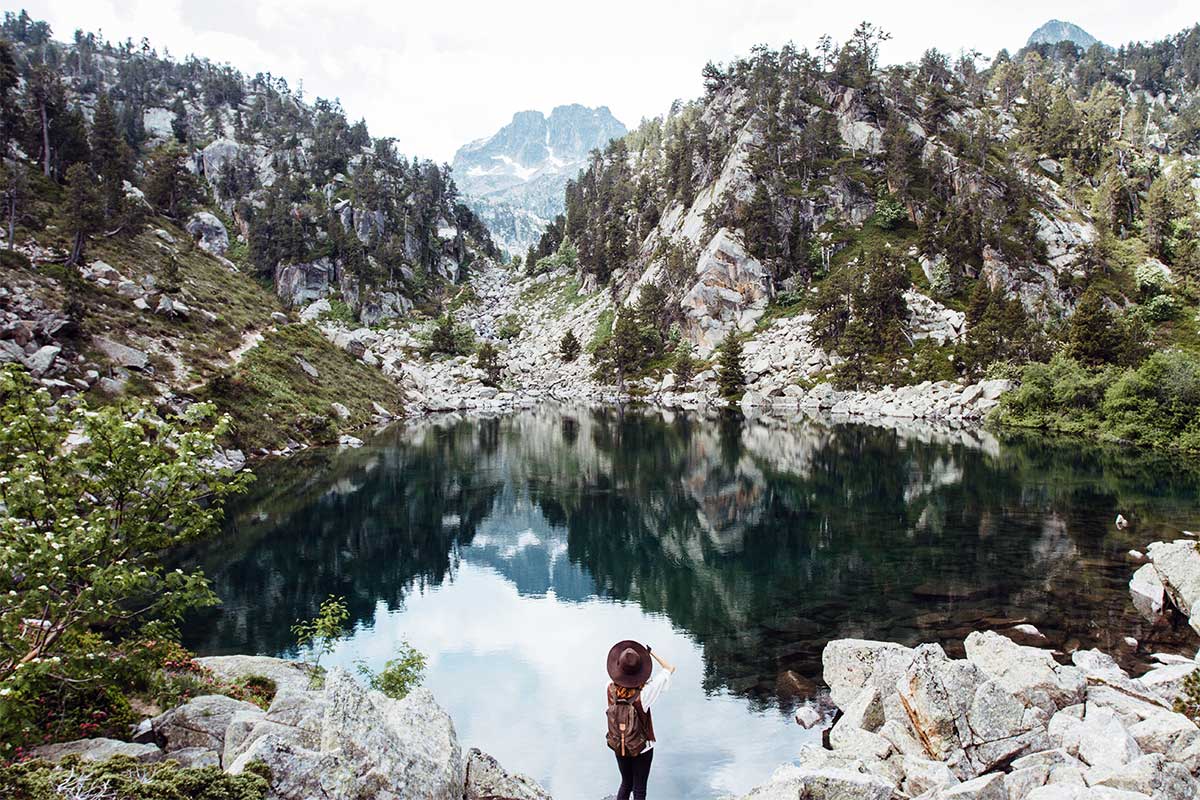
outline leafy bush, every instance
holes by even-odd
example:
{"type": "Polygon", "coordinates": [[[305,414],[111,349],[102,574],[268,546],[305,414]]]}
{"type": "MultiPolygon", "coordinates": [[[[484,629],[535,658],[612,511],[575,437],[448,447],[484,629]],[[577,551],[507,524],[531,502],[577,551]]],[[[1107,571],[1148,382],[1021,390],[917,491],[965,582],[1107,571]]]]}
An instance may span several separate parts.
{"type": "Polygon", "coordinates": [[[1139,307],[1138,313],[1146,322],[1157,323],[1168,321],[1178,317],[1181,310],[1179,303],[1174,297],[1168,294],[1158,294],[1139,307]]]}
{"type": "Polygon", "coordinates": [[[499,359],[499,350],[490,342],[485,342],[478,350],[476,358],[476,367],[485,373],[483,384],[495,388],[499,388],[503,372],[503,367],[499,359]]]}
{"type": "Polygon", "coordinates": [[[362,660],[356,664],[358,672],[366,678],[370,687],[394,699],[403,699],[409,692],[423,681],[427,661],[424,655],[404,641],[397,648],[396,657],[387,661],[381,671],[374,674],[362,660]]]}
{"type": "Polygon", "coordinates": [[[338,640],[342,637],[349,614],[344,598],[330,596],[322,603],[318,614],[314,619],[306,621],[298,621],[291,629],[299,648],[307,650],[310,659],[307,663],[312,675],[312,682],[314,686],[321,682],[322,670],[320,666],[321,657],[332,652],[338,640]]]}
{"type": "Polygon", "coordinates": [[[437,322],[431,334],[429,350],[430,355],[443,354],[453,356],[466,355],[474,349],[474,332],[469,326],[457,324],[451,314],[444,314],[437,322]]]}
{"type": "Polygon", "coordinates": [[[881,191],[875,206],[875,219],[878,227],[884,230],[892,230],[904,223],[908,218],[908,212],[904,205],[889,192],[881,191]]]}
{"type": "Polygon", "coordinates": [[[83,762],[73,758],[56,765],[40,761],[27,761],[0,767],[0,795],[10,800],[263,800],[269,789],[270,770],[260,762],[252,762],[242,774],[232,775],[223,772],[219,767],[185,768],[172,761],[144,764],[123,755],[104,762],[83,762]]]}
{"type": "Polygon", "coordinates": [[[1147,296],[1155,295],[1170,289],[1174,282],[1170,273],[1161,263],[1154,260],[1147,260],[1138,266],[1135,271],[1135,280],[1140,291],[1147,296]]]}
{"type": "Polygon", "coordinates": [[[500,339],[509,340],[518,337],[522,330],[522,322],[520,317],[515,314],[508,314],[502,318],[496,334],[500,339]]]}
{"type": "Polygon", "coordinates": [[[1022,370],[1020,387],[1004,396],[994,419],[1003,424],[1093,435],[1107,439],[1187,451],[1200,451],[1200,363],[1193,356],[1177,350],[1155,352],[1137,368],[1088,367],[1060,353],[1049,364],[1031,363],[1022,370]]]}
{"type": "Polygon", "coordinates": [[[52,410],[50,394],[34,387],[26,373],[11,368],[0,373],[0,540],[6,544],[0,552],[0,693],[5,699],[0,715],[0,745],[9,749],[31,739],[93,731],[90,725],[125,713],[120,687],[134,684],[154,667],[157,644],[174,636],[173,625],[189,610],[217,602],[201,572],[166,569],[159,554],[216,531],[222,518],[225,498],[245,487],[251,476],[212,466],[216,439],[229,430],[227,417],[212,422],[213,407],[196,403],[182,417],[164,420],[149,406],[128,405],[94,410],[62,403],[52,410]]]}

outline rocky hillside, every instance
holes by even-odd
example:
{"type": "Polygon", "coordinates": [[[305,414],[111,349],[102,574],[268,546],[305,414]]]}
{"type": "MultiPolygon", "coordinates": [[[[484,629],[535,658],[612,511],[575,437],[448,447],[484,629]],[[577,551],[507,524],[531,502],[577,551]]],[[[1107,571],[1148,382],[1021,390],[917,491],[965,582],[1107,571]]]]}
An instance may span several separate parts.
{"type": "Polygon", "coordinates": [[[538,240],[547,224],[563,211],[563,190],[567,181],[578,173],[592,150],[603,147],[611,140],[625,135],[626,129],[606,107],[592,108],[573,104],[555,107],[548,117],[537,111],[524,111],[514,114],[512,121],[492,136],[466,144],[456,152],[453,162],[454,172],[471,208],[481,217],[503,248],[513,255],[522,254],[538,240]]]}
{"type": "Polygon", "coordinates": [[[605,292],[630,319],[647,338],[622,354],[625,375],[667,376],[682,341],[704,359],[732,332],[764,356],[746,377],[769,398],[829,380],[838,389],[872,390],[889,385],[1020,377],[1025,365],[1060,356],[1115,383],[1121,369],[1137,370],[1155,350],[1174,364],[1196,364],[1200,247],[1197,197],[1200,144],[1200,25],[1159,42],[1083,52],[1072,45],[1036,46],[983,63],[928,51],[919,63],[880,68],[875,56],[883,33],[864,23],[843,47],[818,51],[756,49],[749,58],[705,67],[706,95],[646,124],[592,156],[586,170],[566,186],[564,225],[550,227],[524,268],[532,275],[575,265],[583,292],[605,292]]]}
{"type": "Polygon", "coordinates": [[[1080,27],[1072,23],[1058,20],[1050,20],[1039,27],[1031,34],[1027,42],[1027,46],[1044,45],[1052,45],[1061,42],[1069,42],[1082,51],[1086,51],[1096,44],[1101,44],[1098,40],[1080,27]]]}
{"type": "Polygon", "coordinates": [[[265,452],[334,440],[342,432],[393,416],[401,408],[397,388],[388,378],[340,352],[288,311],[324,298],[335,316],[375,324],[439,304],[443,295],[498,252],[479,219],[460,201],[448,168],[399,155],[388,139],[372,139],[364,122],[350,123],[336,102],[306,99],[270,74],[244,75],[230,67],[191,57],[180,62],[158,54],[149,43],[113,43],[80,31],[69,44],[54,40],[49,26],[22,13],[5,13],[0,39],[0,185],[3,201],[0,307],[0,363],[19,362],[57,397],[95,391],[98,397],[151,396],[176,409],[199,397],[214,399],[237,418],[237,445],[265,452]]]}

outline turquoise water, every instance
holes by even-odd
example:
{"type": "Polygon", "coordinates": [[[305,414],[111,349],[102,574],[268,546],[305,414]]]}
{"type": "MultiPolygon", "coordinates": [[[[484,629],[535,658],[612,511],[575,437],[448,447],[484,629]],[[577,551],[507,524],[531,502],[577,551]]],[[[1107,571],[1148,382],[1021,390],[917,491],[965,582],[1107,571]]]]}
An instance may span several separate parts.
{"type": "Polygon", "coordinates": [[[1118,653],[1133,668],[1152,650],[1196,648],[1184,631],[1152,630],[1136,616],[1124,587],[1133,569],[1124,552],[1199,524],[1196,474],[1166,460],[1040,438],[1000,441],[987,434],[835,424],[821,419],[709,419],[659,412],[542,408],[501,418],[445,418],[387,430],[359,450],[318,452],[260,468],[253,494],[238,501],[222,538],[189,555],[211,578],[224,606],[191,622],[187,643],[202,653],[244,652],[295,655],[289,628],[331,594],[347,597],[354,628],[326,663],[382,665],[403,638],[429,656],[427,684],[454,718],[463,747],[477,746],[544,783],[559,799],[602,797],[615,790],[615,767],[603,742],[604,653],[619,638],[642,639],[679,666],[673,685],[654,713],[660,740],[651,787],[656,798],[717,797],[750,789],[819,735],[791,722],[790,711],[815,690],[825,641],[848,636],[942,643],[954,655],[969,631],[1029,622],[1056,647],[1097,646],[1118,653]],[[1126,634],[1143,640],[1141,654],[1121,648],[1126,634]],[[1111,524],[1118,511],[1133,522],[1124,532],[1111,524]]]}

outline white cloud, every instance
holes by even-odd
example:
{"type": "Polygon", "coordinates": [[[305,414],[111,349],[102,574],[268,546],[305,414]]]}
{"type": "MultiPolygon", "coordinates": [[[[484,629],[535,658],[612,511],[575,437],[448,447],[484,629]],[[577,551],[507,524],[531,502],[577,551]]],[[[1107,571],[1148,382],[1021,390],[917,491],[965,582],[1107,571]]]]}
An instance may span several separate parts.
{"type": "Polygon", "coordinates": [[[1161,38],[1197,21],[1194,4],[1175,0],[1151,4],[1120,0],[1072,0],[1056,3],[934,0],[926,3],[865,2],[840,4],[778,0],[671,2],[634,0],[573,4],[536,0],[503,3],[460,0],[384,3],[373,0],[262,0],[249,6],[240,0],[124,0],[30,0],[29,13],[49,20],[60,38],[69,38],[74,28],[100,29],[112,39],[149,37],[154,45],[180,56],[191,52],[231,63],[247,72],[270,71],[296,85],[301,78],[308,96],[339,97],[351,117],[366,117],[373,134],[396,136],[403,151],[448,161],[458,145],[493,132],[518,110],[575,102],[609,106],[627,125],[663,112],[674,98],[692,98],[700,92],[699,70],[708,59],[722,61],[747,52],[754,43],[812,45],[823,32],[842,41],[860,19],[868,19],[894,34],[884,49],[885,61],[911,60],[931,45],[950,52],[972,47],[991,56],[1002,47],[1019,48],[1033,29],[1050,17],[1074,21],[1106,42],[1161,38]]]}

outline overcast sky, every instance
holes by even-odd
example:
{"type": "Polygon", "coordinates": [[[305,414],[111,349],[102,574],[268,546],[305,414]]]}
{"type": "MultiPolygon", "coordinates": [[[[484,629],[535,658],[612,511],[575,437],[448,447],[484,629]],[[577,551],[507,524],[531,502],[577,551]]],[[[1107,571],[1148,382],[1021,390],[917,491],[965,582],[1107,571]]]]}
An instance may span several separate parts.
{"type": "Polygon", "coordinates": [[[700,70],[707,60],[722,61],[747,52],[756,42],[778,46],[789,40],[811,48],[823,32],[842,42],[860,19],[868,19],[894,35],[883,51],[884,62],[911,61],[931,45],[950,53],[973,48],[990,56],[1003,47],[1018,49],[1035,28],[1051,17],[1075,22],[1106,43],[1162,38],[1196,22],[1200,14],[1195,0],[1071,0],[1067,2],[988,0],[809,2],[802,0],[740,0],[676,2],[661,0],[594,0],[588,3],[541,0],[208,0],[32,0],[23,5],[33,16],[50,22],[57,38],[69,40],[74,29],[100,30],[113,41],[147,36],[160,52],[165,47],[177,57],[191,53],[230,63],[247,73],[270,71],[295,85],[302,79],[306,96],[338,97],[352,118],[365,117],[374,136],[395,136],[402,153],[448,161],[461,143],[492,134],[520,109],[548,110],[559,104],[607,105],[628,127],[666,110],[674,98],[693,98],[701,92],[700,70]]]}

